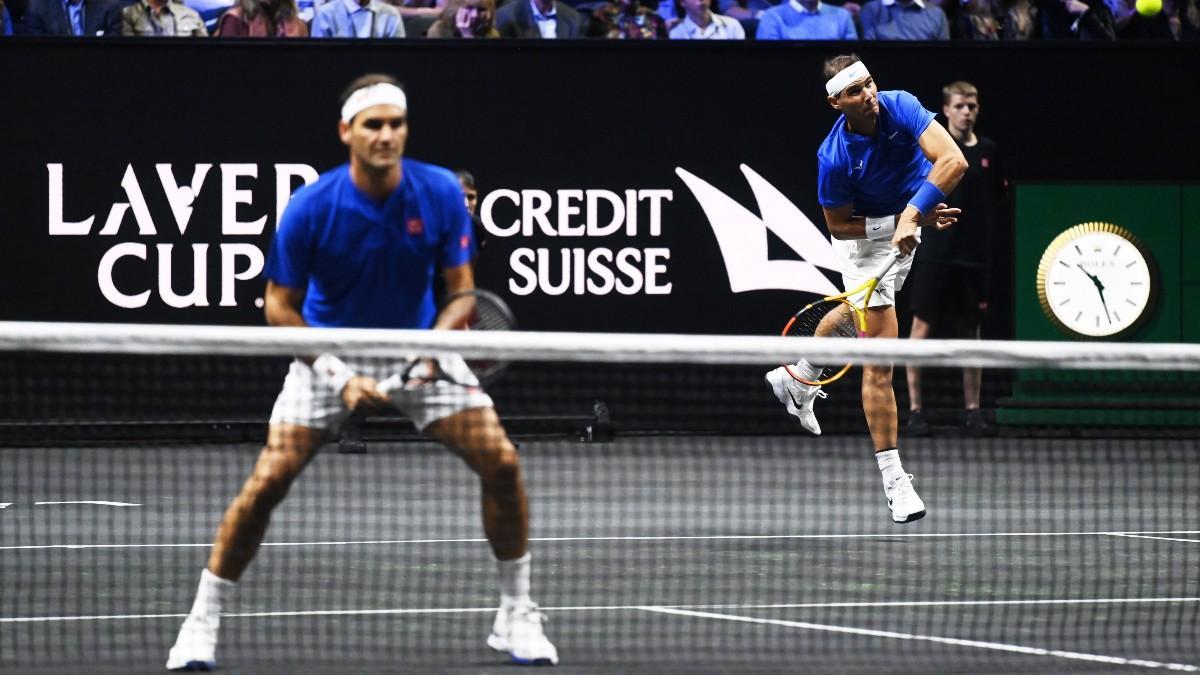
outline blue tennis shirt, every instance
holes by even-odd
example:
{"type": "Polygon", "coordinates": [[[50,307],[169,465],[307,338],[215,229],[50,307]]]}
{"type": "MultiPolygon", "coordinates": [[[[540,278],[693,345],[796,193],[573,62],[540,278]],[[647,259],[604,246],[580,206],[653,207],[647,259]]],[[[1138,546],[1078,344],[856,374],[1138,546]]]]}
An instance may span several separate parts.
{"type": "Polygon", "coordinates": [[[266,278],[284,287],[307,290],[301,313],[308,325],[323,327],[394,328],[429,328],[437,317],[432,282],[438,267],[453,268],[469,262],[473,245],[472,225],[457,178],[447,169],[409,159],[402,159],[402,179],[396,190],[381,204],[363,193],[352,183],[348,163],[322,174],[317,182],[297,190],[281,217],[265,266],[266,278]]]}
{"type": "Polygon", "coordinates": [[[823,207],[832,209],[853,203],[855,214],[871,217],[881,217],[902,212],[911,197],[926,179],[932,166],[921,150],[917,140],[935,118],[934,113],[926,110],[914,96],[905,91],[880,91],[878,97],[880,110],[875,135],[871,137],[860,135],[848,130],[845,116],[840,116],[818,150],[818,200],[823,207]]]}

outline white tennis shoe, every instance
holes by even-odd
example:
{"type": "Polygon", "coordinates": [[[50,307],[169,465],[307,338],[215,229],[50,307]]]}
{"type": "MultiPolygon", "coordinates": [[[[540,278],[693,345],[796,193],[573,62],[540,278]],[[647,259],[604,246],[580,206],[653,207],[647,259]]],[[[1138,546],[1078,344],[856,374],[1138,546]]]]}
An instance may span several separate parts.
{"type": "Polygon", "coordinates": [[[184,620],[175,644],[170,650],[166,668],[173,671],[208,671],[216,668],[215,652],[219,627],[219,617],[205,617],[190,615],[184,620]]]}
{"type": "Polygon", "coordinates": [[[802,427],[814,435],[821,435],[821,429],[814,412],[813,407],[814,402],[817,397],[823,398],[827,396],[819,386],[808,385],[797,380],[789,373],[785,367],[781,366],[769,372],[765,377],[779,401],[785,404],[787,411],[798,418],[802,427]]]}
{"type": "Polygon", "coordinates": [[[912,484],[913,474],[903,474],[885,486],[884,490],[894,523],[900,524],[912,522],[926,516],[926,508],[923,501],[916,492],[912,484]]]}
{"type": "Polygon", "coordinates": [[[509,654],[513,662],[523,665],[556,665],[558,661],[557,649],[546,636],[542,627],[547,618],[538,608],[535,603],[527,603],[506,607],[501,607],[496,616],[492,631],[487,640],[488,646],[497,651],[509,654]]]}

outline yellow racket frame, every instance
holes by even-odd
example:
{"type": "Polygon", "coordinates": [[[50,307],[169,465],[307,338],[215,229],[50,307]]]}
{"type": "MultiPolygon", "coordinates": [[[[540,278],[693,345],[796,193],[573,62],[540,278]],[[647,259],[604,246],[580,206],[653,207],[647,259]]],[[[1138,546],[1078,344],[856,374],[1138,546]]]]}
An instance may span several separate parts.
{"type": "MultiPolygon", "coordinates": [[[[867,337],[868,325],[866,309],[869,305],[869,301],[880,281],[902,256],[897,249],[892,249],[887,258],[867,280],[854,288],[832,296],[827,296],[808,304],[792,316],[783,328],[782,335],[786,337],[797,319],[807,310],[819,303],[835,301],[843,304],[851,313],[858,332],[857,338],[867,337]],[[862,292],[861,308],[850,299],[862,292]]],[[[802,377],[794,370],[794,364],[784,363],[785,369],[794,380],[813,386],[822,386],[838,380],[848,372],[853,364],[848,362],[841,369],[824,379],[812,380],[802,377]]]]}

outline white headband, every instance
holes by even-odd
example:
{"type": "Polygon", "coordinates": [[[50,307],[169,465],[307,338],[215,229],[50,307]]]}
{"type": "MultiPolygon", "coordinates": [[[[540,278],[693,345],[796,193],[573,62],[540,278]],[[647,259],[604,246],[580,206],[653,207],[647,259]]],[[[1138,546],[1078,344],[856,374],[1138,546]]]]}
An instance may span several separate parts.
{"type": "Polygon", "coordinates": [[[389,83],[379,83],[361,88],[352,93],[341,109],[341,119],[348,124],[358,113],[367,108],[377,105],[393,105],[407,111],[407,101],[405,93],[398,87],[389,83]]]}
{"type": "Polygon", "coordinates": [[[831,96],[835,96],[841,92],[852,83],[870,76],[865,64],[859,60],[839,72],[826,82],[827,95],[831,96]]]}

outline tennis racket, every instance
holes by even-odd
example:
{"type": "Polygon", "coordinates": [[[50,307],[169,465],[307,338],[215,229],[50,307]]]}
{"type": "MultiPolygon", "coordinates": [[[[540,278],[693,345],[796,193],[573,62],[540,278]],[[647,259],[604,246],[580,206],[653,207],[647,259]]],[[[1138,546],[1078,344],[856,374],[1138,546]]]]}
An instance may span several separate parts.
{"type": "MultiPolygon", "coordinates": [[[[866,309],[877,285],[902,256],[898,249],[892,249],[885,259],[866,281],[854,288],[833,296],[828,296],[807,305],[793,315],[782,330],[783,336],[860,338],[866,336],[868,327],[866,309]],[[854,297],[862,293],[861,301],[854,297]]],[[[809,385],[820,386],[836,381],[846,374],[851,367],[852,363],[814,363],[802,358],[798,364],[785,364],[786,371],[796,380],[809,385]]]]}
{"type": "MultiPolygon", "coordinates": [[[[471,296],[474,300],[474,308],[464,324],[458,327],[467,330],[498,331],[510,331],[518,328],[515,316],[505,301],[497,293],[477,288],[447,296],[441,305],[443,310],[458,299],[471,296]]],[[[482,359],[472,359],[466,361],[482,385],[486,386],[498,380],[509,365],[506,361],[482,359]]]]}

